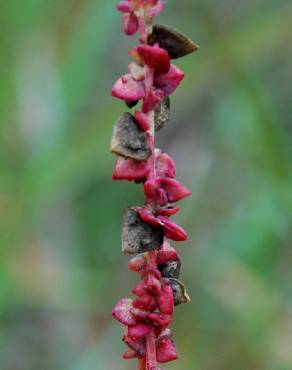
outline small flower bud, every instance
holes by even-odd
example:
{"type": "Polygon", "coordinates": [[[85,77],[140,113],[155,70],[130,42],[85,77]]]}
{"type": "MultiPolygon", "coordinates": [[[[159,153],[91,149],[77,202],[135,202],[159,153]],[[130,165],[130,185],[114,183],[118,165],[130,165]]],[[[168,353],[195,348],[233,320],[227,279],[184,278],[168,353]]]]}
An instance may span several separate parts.
{"type": "Polygon", "coordinates": [[[124,14],[123,19],[123,28],[126,35],[130,36],[134,34],[138,31],[139,27],[139,21],[135,13],[131,12],[132,13],[128,13],[124,14]]]}

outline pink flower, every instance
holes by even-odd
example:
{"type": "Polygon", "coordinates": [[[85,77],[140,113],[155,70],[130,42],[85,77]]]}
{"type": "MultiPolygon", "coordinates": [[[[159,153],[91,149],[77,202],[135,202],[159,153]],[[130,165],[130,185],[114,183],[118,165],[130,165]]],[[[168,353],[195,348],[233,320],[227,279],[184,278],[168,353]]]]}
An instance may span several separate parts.
{"type": "Polygon", "coordinates": [[[128,35],[133,35],[138,31],[139,27],[139,9],[143,8],[144,12],[145,18],[149,20],[154,17],[158,16],[163,9],[164,5],[163,1],[159,0],[124,0],[117,4],[117,8],[120,12],[125,13],[123,19],[123,26],[124,32],[128,35]]]}

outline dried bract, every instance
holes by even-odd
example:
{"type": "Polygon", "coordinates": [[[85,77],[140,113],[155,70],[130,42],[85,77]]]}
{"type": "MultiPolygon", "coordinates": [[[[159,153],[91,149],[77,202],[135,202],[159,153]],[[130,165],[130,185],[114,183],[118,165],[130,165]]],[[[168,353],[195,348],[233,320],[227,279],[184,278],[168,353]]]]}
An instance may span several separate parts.
{"type": "Polygon", "coordinates": [[[162,245],[163,241],[163,233],[162,228],[154,227],[141,220],[137,208],[131,207],[132,208],[127,208],[124,214],[122,229],[122,252],[128,254],[136,254],[145,252],[153,250],[158,248],[162,245]]]}
{"type": "Polygon", "coordinates": [[[175,59],[180,58],[193,52],[198,50],[199,46],[196,44],[189,38],[180,32],[171,27],[164,25],[154,25],[152,34],[148,37],[148,44],[153,45],[159,43],[160,47],[165,49],[168,53],[171,59],[175,59]]]}
{"type": "Polygon", "coordinates": [[[114,126],[110,149],[115,154],[123,157],[141,161],[148,159],[151,155],[151,149],[148,143],[147,139],[147,135],[140,127],[132,114],[125,112],[114,126]]]}

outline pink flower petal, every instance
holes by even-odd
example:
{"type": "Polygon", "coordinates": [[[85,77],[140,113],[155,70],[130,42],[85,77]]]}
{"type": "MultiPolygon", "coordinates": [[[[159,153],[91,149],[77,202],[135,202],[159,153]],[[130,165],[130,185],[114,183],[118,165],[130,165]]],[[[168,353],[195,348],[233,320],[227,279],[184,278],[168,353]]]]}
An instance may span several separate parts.
{"type": "Polygon", "coordinates": [[[122,100],[133,101],[137,101],[145,97],[144,83],[140,81],[135,81],[131,75],[127,74],[117,80],[112,89],[112,96],[122,100]]]}
{"type": "Polygon", "coordinates": [[[136,320],[134,316],[133,316],[131,312],[132,304],[133,303],[132,299],[126,298],[124,298],[117,303],[112,312],[113,317],[118,321],[123,324],[126,325],[132,325],[136,324],[136,320]]]}
{"type": "Polygon", "coordinates": [[[174,344],[172,340],[170,339],[163,339],[158,343],[157,347],[157,351],[156,353],[157,357],[157,361],[160,363],[164,363],[176,360],[178,358],[176,349],[174,344]]]}
{"type": "Polygon", "coordinates": [[[130,36],[134,34],[138,31],[139,27],[139,21],[135,13],[131,12],[132,13],[125,13],[123,17],[123,28],[126,35],[130,36]]]}
{"type": "Polygon", "coordinates": [[[163,216],[157,216],[157,217],[163,224],[165,235],[168,238],[175,241],[183,241],[187,239],[188,235],[185,230],[178,225],[174,223],[174,222],[163,216]]]}
{"type": "Polygon", "coordinates": [[[180,200],[186,197],[191,195],[191,191],[189,190],[182,184],[176,180],[169,178],[166,178],[162,179],[162,185],[166,192],[168,197],[169,202],[175,202],[180,200]]]}
{"type": "Polygon", "coordinates": [[[161,314],[172,315],[174,310],[174,300],[173,293],[172,289],[170,285],[164,285],[161,290],[160,296],[159,294],[156,298],[156,300],[157,304],[161,313],[161,314]]]}
{"type": "Polygon", "coordinates": [[[155,87],[163,91],[166,97],[170,95],[174,92],[181,82],[185,75],[179,68],[172,64],[170,67],[170,69],[167,73],[156,76],[155,81],[155,87]]]}
{"type": "Polygon", "coordinates": [[[140,182],[145,180],[151,169],[149,163],[145,161],[137,161],[130,159],[125,159],[121,157],[117,160],[113,174],[113,180],[124,180],[140,182]]]}
{"type": "Polygon", "coordinates": [[[147,66],[155,70],[156,73],[166,73],[169,71],[170,67],[170,60],[167,51],[161,48],[156,46],[145,45],[141,45],[139,46],[138,46],[137,50],[144,62],[147,66]]]}
{"type": "Polygon", "coordinates": [[[164,177],[168,177],[172,178],[175,177],[176,172],[176,168],[175,163],[171,158],[170,156],[158,149],[156,149],[155,152],[156,166],[156,170],[157,176],[164,177]]]}
{"type": "Polygon", "coordinates": [[[128,335],[134,340],[136,340],[144,338],[148,335],[151,330],[151,326],[148,325],[143,323],[138,323],[136,324],[128,327],[128,335]]]}

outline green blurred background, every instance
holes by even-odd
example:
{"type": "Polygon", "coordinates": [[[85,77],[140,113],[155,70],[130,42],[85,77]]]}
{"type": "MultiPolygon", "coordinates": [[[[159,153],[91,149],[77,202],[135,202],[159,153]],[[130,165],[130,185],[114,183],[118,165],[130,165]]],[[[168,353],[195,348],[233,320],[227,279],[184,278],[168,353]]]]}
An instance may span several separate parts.
{"type": "MultiPolygon", "coordinates": [[[[136,363],[122,361],[121,326],[111,319],[111,309],[119,298],[128,296],[138,277],[126,270],[128,258],[120,254],[120,224],[125,206],[142,204],[143,200],[141,188],[126,182],[112,183],[111,174],[115,158],[108,151],[113,124],[125,108],[122,103],[110,97],[111,86],[126,70],[128,61],[127,50],[138,41],[122,35],[120,16],[114,7],[117,1],[85,0],[1,0],[0,5],[0,106],[1,117],[0,160],[1,257],[0,262],[0,370],[134,370],[136,363]]],[[[187,284],[193,302],[177,308],[173,330],[181,360],[161,368],[187,370],[292,370],[292,258],[291,133],[292,100],[291,44],[292,0],[169,0],[165,11],[157,20],[182,30],[200,44],[201,50],[175,63],[186,72],[185,80],[172,99],[172,123],[157,136],[158,146],[166,150],[177,162],[178,176],[193,192],[193,197],[182,202],[182,209],[177,221],[186,227],[190,235],[188,243],[176,245],[183,258],[182,280],[187,284]]]]}

